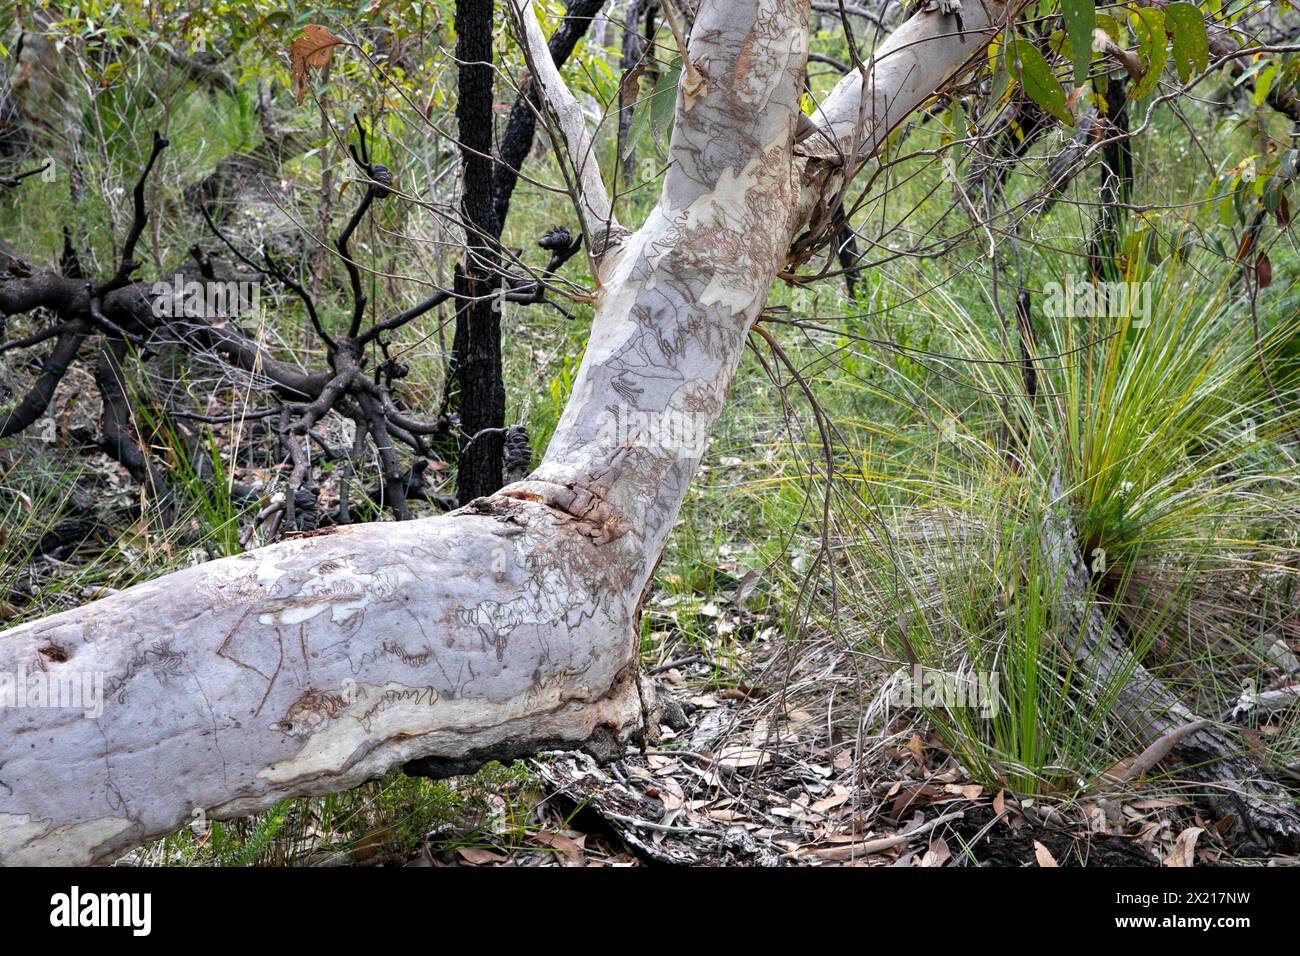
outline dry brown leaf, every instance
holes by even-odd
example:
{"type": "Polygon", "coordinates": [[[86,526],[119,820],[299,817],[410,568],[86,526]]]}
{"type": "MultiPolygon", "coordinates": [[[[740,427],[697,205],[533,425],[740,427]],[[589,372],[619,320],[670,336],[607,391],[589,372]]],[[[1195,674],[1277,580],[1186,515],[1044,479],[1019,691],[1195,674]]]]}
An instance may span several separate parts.
{"type": "Polygon", "coordinates": [[[1078,116],[1076,105],[1080,97],[1085,95],[1089,88],[1087,85],[1074,88],[1067,98],[1066,105],[1066,109],[1074,116],[1078,116]]]}
{"type": "Polygon", "coordinates": [[[965,811],[957,811],[939,816],[927,822],[916,824],[921,819],[919,814],[913,818],[913,823],[903,830],[888,836],[860,842],[816,849],[809,851],[810,856],[823,860],[847,861],[861,856],[884,852],[897,848],[925,834],[950,821],[963,818],[965,811]]]}
{"type": "Polygon", "coordinates": [[[532,836],[539,842],[563,853],[565,857],[571,861],[579,861],[583,855],[580,847],[576,841],[564,835],[550,831],[543,830],[537,832],[532,836]]]}
{"type": "Polygon", "coordinates": [[[740,768],[757,766],[767,762],[769,755],[764,751],[757,748],[735,745],[723,749],[718,755],[718,761],[720,765],[734,768],[740,768]]]}
{"type": "Polygon", "coordinates": [[[357,862],[365,862],[383,853],[385,842],[395,833],[395,826],[386,826],[369,831],[354,843],[352,847],[353,859],[357,862]]]}
{"type": "Polygon", "coordinates": [[[921,859],[920,866],[927,868],[942,866],[952,856],[951,851],[945,840],[941,837],[936,837],[921,859]]]}
{"type": "Polygon", "coordinates": [[[920,737],[914,733],[908,742],[906,749],[913,757],[919,766],[924,769],[926,765],[925,763],[924,750],[920,737]]]}
{"type": "Polygon", "coordinates": [[[646,69],[643,61],[637,63],[634,67],[626,71],[620,80],[619,89],[620,104],[623,109],[628,109],[635,106],[640,93],[640,78],[646,69]]]}
{"type": "Polygon", "coordinates": [[[824,813],[843,804],[848,800],[850,795],[848,789],[837,785],[834,789],[833,795],[826,797],[815,802],[811,805],[810,809],[817,813],[824,813]]]}
{"type": "Polygon", "coordinates": [[[308,69],[322,69],[328,65],[334,48],[343,43],[341,39],[332,35],[328,29],[316,24],[307,24],[303,30],[303,36],[293,40],[290,46],[292,87],[296,103],[302,104],[308,88],[308,69]]]}
{"type": "Polygon", "coordinates": [[[1181,832],[1177,838],[1173,848],[1165,861],[1165,866],[1185,868],[1194,866],[1194,857],[1196,844],[1199,837],[1205,830],[1200,827],[1189,827],[1181,832]]]}
{"type": "Polygon", "coordinates": [[[1126,804],[1126,809],[1130,808],[1138,810],[1161,809],[1190,805],[1189,801],[1183,798],[1175,797],[1159,797],[1139,800],[1126,804]]]}
{"type": "Polygon", "coordinates": [[[1261,252],[1257,258],[1255,267],[1257,280],[1260,288],[1267,288],[1272,282],[1273,271],[1271,263],[1267,253],[1261,252]]]}
{"type": "Polygon", "coordinates": [[[456,851],[464,861],[472,865],[488,865],[505,861],[507,856],[488,849],[469,847],[461,847],[456,851]]]}
{"type": "Polygon", "coordinates": [[[684,790],[678,781],[669,777],[660,779],[657,795],[664,805],[666,810],[670,811],[682,808],[685,802],[685,795],[684,790]]]}
{"type": "Polygon", "coordinates": [[[903,814],[910,809],[918,809],[933,803],[944,796],[943,789],[930,784],[910,784],[900,788],[893,800],[889,815],[895,819],[901,819],[903,814]]]}
{"type": "Polygon", "coordinates": [[[1255,243],[1255,234],[1248,229],[1243,235],[1239,243],[1236,255],[1237,261],[1243,261],[1252,250],[1255,243]]]}
{"type": "Polygon", "coordinates": [[[1049,850],[1040,842],[1035,839],[1034,844],[1035,857],[1039,867],[1059,868],[1059,865],[1049,850]]]}

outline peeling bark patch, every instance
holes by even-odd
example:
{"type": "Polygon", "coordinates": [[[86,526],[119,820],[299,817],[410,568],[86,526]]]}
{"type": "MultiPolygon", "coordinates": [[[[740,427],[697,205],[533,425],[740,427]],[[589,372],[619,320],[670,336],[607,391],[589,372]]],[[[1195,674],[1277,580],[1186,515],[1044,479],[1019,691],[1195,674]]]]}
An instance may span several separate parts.
{"type": "MultiPolygon", "coordinates": [[[[438,703],[441,696],[435,687],[422,687],[385,690],[381,693],[377,702],[367,708],[359,717],[359,721],[368,734],[372,732],[379,717],[389,710],[411,707],[432,707],[438,703]]],[[[400,731],[405,735],[410,736],[412,732],[400,731]]]]}
{"type": "Polygon", "coordinates": [[[83,866],[98,862],[97,849],[137,825],[134,820],[108,816],[73,824],[68,824],[50,829],[50,820],[34,820],[30,814],[0,813],[0,866],[83,866]]]}
{"type": "Polygon", "coordinates": [[[578,522],[580,532],[598,545],[605,544],[626,534],[629,529],[627,524],[607,501],[605,489],[595,484],[585,488],[574,486],[557,487],[554,493],[546,503],[578,522]]]}
{"type": "Polygon", "coordinates": [[[706,57],[699,60],[691,60],[690,69],[684,70],[680,83],[682,94],[684,110],[688,111],[701,99],[708,94],[708,61],[706,57]]]}
{"type": "MultiPolygon", "coordinates": [[[[606,487],[596,482],[584,483],[573,481],[562,484],[536,479],[529,480],[504,491],[497,496],[517,501],[541,504],[560,517],[565,527],[572,528],[595,545],[606,545],[631,531],[631,523],[608,502],[606,487]]],[[[615,453],[615,459],[626,457],[621,453],[615,453]]],[[[612,463],[607,470],[616,466],[612,463]]]]}
{"type": "Polygon", "coordinates": [[[293,702],[279,728],[289,736],[306,736],[313,732],[327,720],[335,717],[349,705],[348,693],[334,693],[313,689],[309,689],[293,702]]]}
{"type": "Polygon", "coordinates": [[[502,492],[503,496],[517,500],[533,502],[542,502],[541,496],[534,493],[523,491],[515,491],[507,490],[502,492]]]}

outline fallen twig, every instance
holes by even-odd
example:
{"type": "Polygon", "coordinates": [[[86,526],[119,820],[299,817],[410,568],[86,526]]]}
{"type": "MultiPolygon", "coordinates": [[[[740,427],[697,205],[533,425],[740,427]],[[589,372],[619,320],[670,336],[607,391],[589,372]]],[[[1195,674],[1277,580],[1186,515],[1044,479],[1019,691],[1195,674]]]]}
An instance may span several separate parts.
{"type": "Polygon", "coordinates": [[[838,861],[875,854],[908,843],[914,838],[928,833],[942,824],[965,817],[965,810],[941,815],[909,831],[901,832],[890,836],[862,842],[806,851],[793,851],[785,856],[791,859],[810,857],[824,861],[838,861]]]}

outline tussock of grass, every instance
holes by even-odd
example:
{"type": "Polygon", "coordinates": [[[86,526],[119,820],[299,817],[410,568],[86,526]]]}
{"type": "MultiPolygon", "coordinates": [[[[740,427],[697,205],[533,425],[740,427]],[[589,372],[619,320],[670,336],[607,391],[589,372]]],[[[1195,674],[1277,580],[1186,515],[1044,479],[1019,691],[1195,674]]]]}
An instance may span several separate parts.
{"type": "MultiPolygon", "coordinates": [[[[883,657],[887,668],[921,666],[960,675],[997,675],[1002,704],[993,718],[965,706],[925,705],[920,710],[975,779],[1023,793],[1077,795],[1099,785],[1106,768],[1134,752],[1135,743],[1114,715],[1115,687],[1090,686],[1058,649],[1072,640],[1052,619],[1051,572],[1038,534],[1053,473],[1062,473],[1094,578],[1091,596],[1149,667],[1200,713],[1219,717],[1247,690],[1282,686],[1294,678],[1295,655],[1287,649],[1300,570],[1300,552],[1286,531],[1300,526],[1300,478],[1259,368],[1248,308],[1229,293],[1230,276],[1205,280],[1187,263],[1174,260],[1148,278],[1157,290],[1150,329],[1136,329],[1132,320],[1055,320],[1038,346],[1040,383],[1036,401],[1025,396],[1017,363],[999,363],[1000,344],[976,318],[943,293],[931,315],[964,354],[986,362],[968,365],[971,389],[939,391],[930,407],[885,427],[844,420],[844,433],[866,448],[851,479],[877,493],[880,533],[863,525],[860,510],[841,515],[835,629],[883,657]]],[[[1279,771],[1296,761],[1295,735],[1286,731],[1270,739],[1269,760],[1279,771]]],[[[1291,315],[1271,328],[1262,344],[1265,360],[1296,332],[1291,315]]]]}

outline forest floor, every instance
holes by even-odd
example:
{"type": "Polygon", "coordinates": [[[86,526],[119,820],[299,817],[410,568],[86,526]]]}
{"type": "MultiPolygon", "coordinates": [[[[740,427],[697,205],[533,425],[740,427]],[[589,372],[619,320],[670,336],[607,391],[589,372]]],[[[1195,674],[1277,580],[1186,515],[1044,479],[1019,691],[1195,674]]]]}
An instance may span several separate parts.
{"type": "Polygon", "coordinates": [[[602,767],[583,755],[547,755],[534,763],[539,800],[524,840],[439,850],[427,843],[407,865],[539,866],[674,865],[749,866],[1147,866],[1298,865],[1300,856],[1253,857],[1229,835],[1231,821],[1208,821],[1199,814],[1189,792],[1161,779],[1144,786],[1094,790],[1083,799],[1026,798],[975,783],[946,750],[940,738],[902,715],[881,735],[858,740],[847,711],[858,705],[854,669],[833,639],[803,647],[794,661],[761,621],[743,652],[726,663],[701,658],[670,667],[661,675],[662,687],[686,706],[686,724],[643,752],[602,767]]]}

